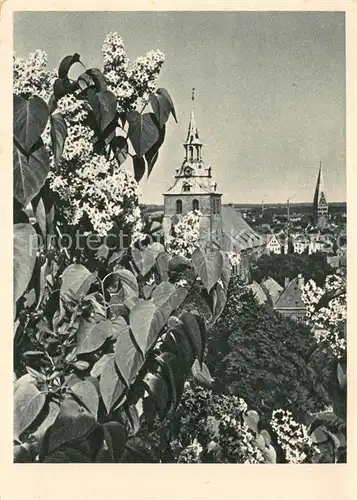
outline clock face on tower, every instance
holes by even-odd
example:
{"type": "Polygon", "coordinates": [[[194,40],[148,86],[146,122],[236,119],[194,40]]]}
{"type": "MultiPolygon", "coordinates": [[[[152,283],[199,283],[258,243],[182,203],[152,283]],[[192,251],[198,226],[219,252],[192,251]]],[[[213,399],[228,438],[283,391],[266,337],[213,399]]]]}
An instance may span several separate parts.
{"type": "Polygon", "coordinates": [[[193,171],[193,170],[190,166],[186,166],[184,169],[184,173],[186,177],[190,177],[192,175],[193,171]]]}

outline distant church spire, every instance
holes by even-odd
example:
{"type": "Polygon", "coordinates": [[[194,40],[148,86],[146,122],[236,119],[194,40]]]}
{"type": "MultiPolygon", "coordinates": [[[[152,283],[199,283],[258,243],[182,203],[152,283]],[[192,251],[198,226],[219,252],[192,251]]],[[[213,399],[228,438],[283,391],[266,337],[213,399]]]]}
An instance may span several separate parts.
{"type": "Polygon", "coordinates": [[[197,127],[195,119],[194,109],[195,91],[195,87],[194,89],[193,87],[191,96],[192,106],[189,124],[187,137],[186,140],[185,145],[189,146],[190,144],[203,146],[199,138],[198,128],[197,127]]]}
{"type": "Polygon", "coordinates": [[[325,189],[322,170],[322,163],[320,160],[320,165],[317,180],[314,196],[313,202],[313,206],[314,218],[317,225],[322,227],[326,225],[328,214],[328,204],[325,189]]]}

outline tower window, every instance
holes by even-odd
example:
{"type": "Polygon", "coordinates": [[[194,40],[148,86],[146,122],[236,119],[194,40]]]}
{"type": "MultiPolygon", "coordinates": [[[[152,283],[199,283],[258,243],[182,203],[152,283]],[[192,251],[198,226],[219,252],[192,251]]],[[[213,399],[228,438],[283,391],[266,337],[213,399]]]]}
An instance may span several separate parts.
{"type": "Polygon", "coordinates": [[[190,186],[191,188],[190,184],[187,183],[183,185],[183,191],[185,192],[189,192],[190,190],[190,186]]]}
{"type": "Polygon", "coordinates": [[[178,214],[182,214],[182,202],[180,199],[176,201],[176,213],[178,214]]]}
{"type": "Polygon", "coordinates": [[[216,198],[213,198],[212,201],[212,208],[213,214],[216,214],[217,207],[216,206],[216,202],[217,202],[216,198]]]}
{"type": "Polygon", "coordinates": [[[196,199],[194,199],[192,203],[192,208],[194,211],[198,211],[199,209],[199,201],[196,199]]]}
{"type": "Polygon", "coordinates": [[[219,214],[220,212],[220,200],[218,197],[216,200],[216,213],[219,214]]]}

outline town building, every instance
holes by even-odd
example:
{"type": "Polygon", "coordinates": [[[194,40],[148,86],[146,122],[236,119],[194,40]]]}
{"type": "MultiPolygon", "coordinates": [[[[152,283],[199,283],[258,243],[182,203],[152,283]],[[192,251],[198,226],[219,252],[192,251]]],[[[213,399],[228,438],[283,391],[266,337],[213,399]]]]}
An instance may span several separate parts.
{"type": "Polygon", "coordinates": [[[164,195],[164,205],[163,230],[165,235],[170,234],[175,223],[184,215],[192,211],[201,211],[199,247],[204,251],[221,250],[241,254],[241,268],[239,272],[244,280],[249,282],[249,274],[250,262],[260,256],[264,252],[265,242],[249,225],[242,215],[231,205],[222,205],[222,194],[218,189],[217,183],[214,179],[211,167],[204,164],[202,153],[203,144],[200,138],[194,112],[194,91],[192,97],[192,109],[190,117],[187,136],[183,145],[185,151],[182,163],[175,173],[173,184],[164,195]]]}
{"type": "Polygon", "coordinates": [[[286,277],[284,289],[276,302],[273,307],[274,310],[287,317],[300,321],[304,321],[306,314],[306,307],[302,299],[302,292],[301,290],[304,285],[304,279],[300,274],[298,277],[290,280],[286,277]]]}

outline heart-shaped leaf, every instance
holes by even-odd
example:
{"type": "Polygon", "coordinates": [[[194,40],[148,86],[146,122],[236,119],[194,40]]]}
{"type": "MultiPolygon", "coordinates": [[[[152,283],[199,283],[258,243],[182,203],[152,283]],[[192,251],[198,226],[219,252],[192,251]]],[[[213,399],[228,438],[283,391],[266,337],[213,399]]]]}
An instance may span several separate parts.
{"type": "Polygon", "coordinates": [[[218,281],[221,277],[222,270],[223,264],[223,258],[222,254],[218,251],[212,252],[206,254],[199,249],[196,249],[192,255],[192,262],[197,273],[199,277],[202,281],[204,285],[208,292],[209,292],[218,281]]]}
{"type": "Polygon", "coordinates": [[[32,147],[40,138],[46,126],[49,114],[47,105],[44,100],[36,96],[29,100],[26,100],[17,95],[13,95],[13,109],[14,115],[13,128],[14,138],[26,154],[30,153],[32,147]]]}
{"type": "Polygon", "coordinates": [[[156,341],[161,330],[168,320],[172,311],[164,306],[159,308],[154,302],[142,300],[136,303],[130,313],[130,326],[136,342],[140,348],[142,353],[145,355],[146,353],[156,341]]]}
{"type": "Polygon", "coordinates": [[[147,176],[149,177],[158,157],[158,153],[160,148],[164,141],[166,128],[167,127],[163,126],[160,131],[159,138],[157,142],[146,152],[145,156],[148,166],[148,172],[147,176]]]}
{"type": "Polygon", "coordinates": [[[114,358],[114,353],[109,353],[111,354],[105,354],[99,358],[99,360],[94,364],[90,373],[92,377],[97,378],[101,375],[103,369],[106,364],[110,359],[114,358]]]}
{"type": "Polygon", "coordinates": [[[146,166],[144,158],[141,158],[136,155],[131,159],[133,159],[134,177],[136,181],[137,182],[141,182],[140,181],[143,177],[145,173],[146,166]]]}
{"type": "Polygon", "coordinates": [[[138,297],[139,295],[139,286],[137,281],[133,273],[126,269],[121,269],[116,271],[116,273],[119,277],[124,293],[125,298],[138,297]]]}
{"type": "Polygon", "coordinates": [[[13,262],[14,276],[14,298],[15,302],[23,295],[28,285],[32,275],[36,260],[36,255],[38,247],[38,240],[36,232],[30,224],[15,224],[14,227],[13,262]]]}
{"type": "Polygon", "coordinates": [[[202,369],[198,360],[196,359],[193,364],[191,369],[192,373],[193,376],[198,383],[203,386],[207,388],[212,388],[213,380],[211,376],[208,368],[206,364],[202,362],[202,369]]]}
{"type": "Polygon", "coordinates": [[[14,438],[18,441],[21,435],[31,424],[39,414],[45,404],[46,396],[43,392],[40,392],[34,384],[30,383],[29,384],[19,387],[14,396],[14,438]]]}
{"type": "Polygon", "coordinates": [[[59,413],[55,421],[49,431],[47,449],[48,453],[51,453],[62,445],[72,443],[91,434],[96,426],[96,422],[93,416],[82,406],[74,400],[72,396],[67,395],[61,404],[59,413]]]}
{"type": "Polygon", "coordinates": [[[157,117],[152,113],[147,113],[141,114],[135,110],[128,113],[127,118],[129,125],[128,135],[136,154],[141,159],[145,154],[159,139],[159,129],[155,121],[157,117]]]}
{"type": "Polygon", "coordinates": [[[177,119],[174,105],[173,101],[170,95],[167,90],[163,88],[160,88],[155,92],[159,95],[165,97],[168,102],[170,105],[170,110],[177,124],[177,119]]]}
{"type": "Polygon", "coordinates": [[[97,68],[91,68],[86,71],[86,72],[92,79],[94,81],[96,88],[97,92],[103,91],[107,90],[107,85],[106,80],[102,72],[97,68]]]}
{"type": "Polygon", "coordinates": [[[96,388],[92,382],[88,380],[84,380],[77,383],[72,386],[71,390],[75,395],[85,406],[93,416],[97,421],[99,402],[99,398],[98,393],[96,388]]]}
{"type": "Polygon", "coordinates": [[[100,390],[104,404],[108,414],[112,408],[117,402],[120,397],[124,392],[125,386],[120,379],[116,370],[115,361],[114,356],[106,363],[102,370],[100,380],[100,390]]]}
{"type": "Polygon", "coordinates": [[[63,151],[65,142],[67,136],[67,128],[66,123],[64,117],[62,113],[56,113],[51,116],[50,120],[51,122],[51,133],[52,149],[54,156],[56,166],[61,159],[63,151]]]}
{"type": "Polygon", "coordinates": [[[118,369],[128,387],[133,382],[144,362],[144,358],[132,339],[129,330],[123,332],[118,338],[115,347],[115,361],[118,369]]]}
{"type": "Polygon", "coordinates": [[[29,203],[39,192],[44,184],[49,171],[50,163],[50,159],[45,147],[43,145],[37,149],[27,157],[15,146],[13,148],[13,176],[14,196],[19,203],[21,203],[23,207],[26,207],[29,203]]]}
{"type": "Polygon", "coordinates": [[[80,326],[81,332],[79,333],[81,340],[77,348],[76,353],[77,355],[92,352],[100,348],[104,343],[107,338],[111,335],[112,331],[112,324],[110,320],[104,320],[97,323],[93,323],[85,320],[84,319],[80,326]]]}
{"type": "Polygon", "coordinates": [[[100,122],[99,120],[100,131],[103,132],[113,121],[116,115],[117,109],[116,105],[117,101],[115,95],[111,92],[107,90],[104,90],[97,93],[97,97],[99,101],[100,109],[100,122]]]}
{"type": "Polygon", "coordinates": [[[80,264],[70,264],[64,271],[62,275],[61,296],[65,296],[66,293],[70,292],[79,298],[82,295],[86,295],[90,288],[93,282],[94,277],[90,271],[84,266],[80,264]]]}
{"type": "Polygon", "coordinates": [[[203,351],[202,337],[200,328],[198,322],[193,314],[189,313],[184,313],[180,315],[180,319],[182,322],[186,330],[190,340],[192,342],[196,356],[202,365],[204,352],[203,351]]]}
{"type": "Polygon", "coordinates": [[[171,104],[164,95],[156,94],[151,93],[150,96],[150,103],[152,107],[154,113],[159,123],[160,129],[164,126],[168,119],[171,111],[171,104]]]}
{"type": "Polygon", "coordinates": [[[185,299],[187,295],[187,289],[181,287],[177,288],[169,282],[163,282],[158,285],[155,289],[152,294],[152,299],[155,304],[160,307],[168,306],[172,312],[180,306],[185,299]]]}

